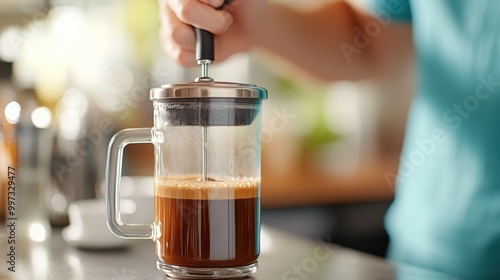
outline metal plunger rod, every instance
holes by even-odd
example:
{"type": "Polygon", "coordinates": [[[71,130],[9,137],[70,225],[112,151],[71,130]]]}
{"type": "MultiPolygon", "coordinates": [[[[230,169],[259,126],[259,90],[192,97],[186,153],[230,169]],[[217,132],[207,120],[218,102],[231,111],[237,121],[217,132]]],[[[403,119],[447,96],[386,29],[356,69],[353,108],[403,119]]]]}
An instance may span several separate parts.
{"type": "MultiPolygon", "coordinates": [[[[195,28],[196,44],[196,57],[197,63],[201,65],[201,79],[198,78],[197,80],[203,80],[205,77],[207,82],[212,80],[209,76],[208,71],[209,65],[213,63],[214,59],[214,35],[206,30],[195,28]]],[[[208,159],[208,152],[207,148],[208,144],[208,130],[207,126],[202,126],[202,180],[204,181],[208,180],[208,173],[207,169],[208,159]]],[[[233,0],[225,0],[221,6],[216,9],[221,11],[226,5],[231,3],[233,0]]]]}
{"type": "MultiPolygon", "coordinates": [[[[213,63],[214,57],[214,51],[213,34],[205,30],[195,28],[196,42],[196,57],[197,63],[201,65],[201,77],[196,80],[199,81],[205,78],[210,81],[208,70],[209,65],[213,63]]],[[[207,181],[208,179],[208,137],[208,126],[201,126],[202,153],[201,157],[202,165],[202,176],[201,181],[207,181]]]]}
{"type": "Polygon", "coordinates": [[[201,78],[202,76],[204,78],[209,77],[208,70],[208,68],[209,64],[207,63],[201,63],[201,78]]]}
{"type": "Polygon", "coordinates": [[[207,141],[208,141],[207,136],[207,126],[202,126],[202,181],[204,181],[208,180],[207,167],[207,152],[208,154],[207,145],[208,144],[207,141]]]}

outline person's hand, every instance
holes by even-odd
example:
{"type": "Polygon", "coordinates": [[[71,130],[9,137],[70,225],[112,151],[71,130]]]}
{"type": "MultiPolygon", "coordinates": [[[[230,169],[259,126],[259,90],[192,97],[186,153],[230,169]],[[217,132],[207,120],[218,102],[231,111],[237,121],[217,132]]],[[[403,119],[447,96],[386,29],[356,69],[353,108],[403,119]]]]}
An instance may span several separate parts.
{"type": "Polygon", "coordinates": [[[220,62],[235,53],[247,50],[252,46],[258,25],[259,14],[264,7],[265,0],[236,0],[222,10],[215,9],[223,4],[224,0],[159,0],[161,23],[160,36],[164,50],[173,60],[182,65],[187,67],[196,65],[195,52],[195,37],[193,26],[199,28],[212,32],[214,34],[215,56],[215,61],[220,62]]]}

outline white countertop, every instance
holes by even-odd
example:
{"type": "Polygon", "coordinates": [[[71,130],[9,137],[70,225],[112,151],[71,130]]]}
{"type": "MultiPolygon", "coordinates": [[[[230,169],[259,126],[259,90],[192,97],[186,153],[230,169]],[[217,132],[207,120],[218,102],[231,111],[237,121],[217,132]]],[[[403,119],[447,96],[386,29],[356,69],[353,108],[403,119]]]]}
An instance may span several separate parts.
{"type": "MultiPolygon", "coordinates": [[[[146,240],[134,240],[127,248],[111,250],[82,250],[71,247],[62,239],[60,230],[54,229],[48,239],[42,243],[25,240],[18,237],[16,241],[16,272],[9,271],[7,262],[9,246],[5,241],[7,235],[6,226],[2,225],[0,232],[2,242],[0,246],[1,252],[0,279],[48,279],[53,280],[62,279],[66,280],[73,279],[167,279],[166,275],[156,269],[153,242],[146,240]]],[[[259,270],[250,279],[280,280],[285,279],[416,279],[459,279],[453,277],[417,268],[392,264],[380,258],[324,242],[320,240],[311,240],[289,234],[264,226],[261,238],[261,254],[259,258],[259,270]]]]}

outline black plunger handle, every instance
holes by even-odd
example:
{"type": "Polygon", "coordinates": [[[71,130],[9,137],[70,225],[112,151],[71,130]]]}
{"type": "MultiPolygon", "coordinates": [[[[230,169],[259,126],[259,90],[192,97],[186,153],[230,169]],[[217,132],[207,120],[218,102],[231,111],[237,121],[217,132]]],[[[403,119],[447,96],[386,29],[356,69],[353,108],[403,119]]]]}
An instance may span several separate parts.
{"type": "MultiPolygon", "coordinates": [[[[210,32],[199,28],[195,28],[196,44],[196,59],[198,62],[202,61],[206,61],[213,62],[215,58],[214,55],[214,35],[210,32]]],[[[226,5],[230,4],[233,0],[225,0],[221,6],[216,9],[221,11],[226,5]]]]}
{"type": "Polygon", "coordinates": [[[198,62],[203,61],[208,61],[213,62],[214,60],[214,35],[210,32],[206,30],[197,28],[195,28],[196,44],[196,59],[198,62]]]}

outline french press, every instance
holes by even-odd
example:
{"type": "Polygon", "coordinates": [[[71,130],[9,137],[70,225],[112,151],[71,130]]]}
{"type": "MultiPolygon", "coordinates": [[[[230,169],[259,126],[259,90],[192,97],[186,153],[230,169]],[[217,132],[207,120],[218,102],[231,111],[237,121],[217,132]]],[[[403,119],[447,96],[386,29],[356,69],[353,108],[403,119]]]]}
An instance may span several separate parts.
{"type": "Polygon", "coordinates": [[[151,90],[150,97],[154,105],[154,128],[124,129],[115,135],[109,144],[106,177],[107,182],[106,201],[108,227],[118,236],[126,238],[143,238],[154,240],[157,259],[157,268],[171,277],[182,278],[235,278],[249,275],[257,270],[257,259],[260,252],[260,196],[261,174],[261,101],[267,98],[267,90],[255,85],[214,81],[208,74],[208,65],[214,62],[213,35],[206,31],[196,29],[197,43],[197,60],[202,69],[202,75],[193,82],[165,85],[151,90]],[[127,144],[150,143],[154,145],[155,176],[155,219],[153,224],[126,224],[121,221],[119,205],[120,182],[123,150],[127,144]]]}

